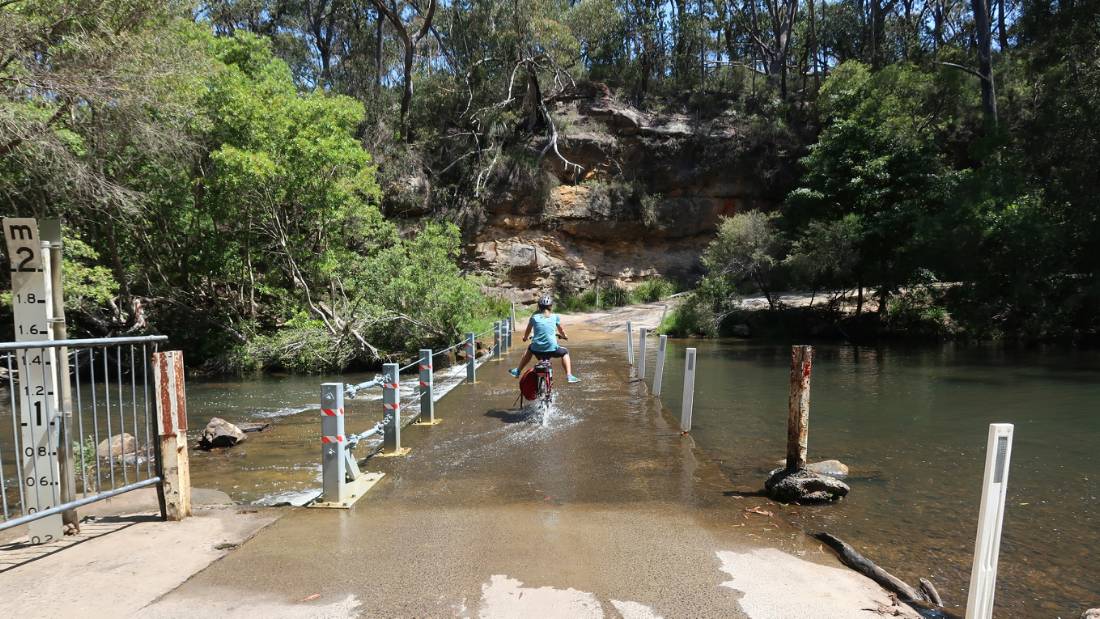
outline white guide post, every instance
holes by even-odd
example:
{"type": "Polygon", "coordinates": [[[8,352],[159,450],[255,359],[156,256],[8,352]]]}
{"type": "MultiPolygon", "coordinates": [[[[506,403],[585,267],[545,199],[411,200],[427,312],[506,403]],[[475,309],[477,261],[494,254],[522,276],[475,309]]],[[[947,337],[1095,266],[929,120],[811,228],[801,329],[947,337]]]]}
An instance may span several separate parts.
{"type": "Polygon", "coordinates": [[[627,320],[626,327],[627,353],[627,361],[633,371],[634,361],[634,351],[633,336],[632,323],[627,320]]]}
{"type": "Polygon", "coordinates": [[[685,433],[690,432],[692,423],[692,418],[694,387],[696,368],[696,348],[687,348],[685,356],[685,370],[683,394],[682,401],[681,430],[685,433]]]}
{"type": "MultiPolygon", "coordinates": [[[[57,457],[59,425],[59,408],[54,349],[29,348],[17,354],[19,376],[18,387],[20,422],[20,455],[24,479],[18,480],[24,490],[25,503],[22,507],[26,516],[60,504],[61,477],[57,457]]],[[[10,265],[16,341],[34,341],[51,340],[52,292],[48,255],[49,246],[40,240],[37,222],[34,218],[3,218],[3,231],[10,265]]],[[[47,543],[63,536],[63,521],[60,513],[33,521],[28,526],[31,544],[47,543]]]]}
{"type": "Polygon", "coordinates": [[[638,375],[642,380],[644,382],[646,374],[646,365],[647,343],[648,329],[644,327],[639,329],[639,354],[638,375]]]}
{"type": "Polygon", "coordinates": [[[340,503],[346,500],[344,489],[346,477],[345,459],[346,439],[344,432],[344,385],[340,383],[324,383],[321,387],[321,412],[322,430],[321,434],[323,485],[323,501],[334,503],[340,503]]]}
{"type": "Polygon", "coordinates": [[[667,335],[660,335],[653,387],[653,392],[655,396],[660,396],[662,387],[664,369],[667,344],[667,335]]]}
{"type": "Polygon", "coordinates": [[[985,467],[978,524],[966,612],[966,619],[992,619],[993,608],[1000,540],[1002,529],[1014,425],[1003,424],[990,424],[987,442],[985,467]]]}

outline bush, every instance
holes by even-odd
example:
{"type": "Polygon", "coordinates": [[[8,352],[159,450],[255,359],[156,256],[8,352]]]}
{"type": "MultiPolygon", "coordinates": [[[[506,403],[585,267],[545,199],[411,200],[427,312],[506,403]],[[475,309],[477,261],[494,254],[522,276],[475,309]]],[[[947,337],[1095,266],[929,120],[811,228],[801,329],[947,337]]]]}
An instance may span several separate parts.
{"type": "Polygon", "coordinates": [[[656,302],[668,297],[677,292],[677,287],[669,280],[662,278],[655,278],[644,281],[631,291],[631,296],[635,302],[642,303],[656,302]]]}

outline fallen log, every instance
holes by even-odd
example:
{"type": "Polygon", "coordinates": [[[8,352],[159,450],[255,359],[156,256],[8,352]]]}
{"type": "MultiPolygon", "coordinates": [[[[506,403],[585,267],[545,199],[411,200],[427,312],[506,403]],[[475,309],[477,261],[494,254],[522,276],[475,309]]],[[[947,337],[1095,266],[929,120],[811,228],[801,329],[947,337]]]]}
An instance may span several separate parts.
{"type": "Polygon", "coordinates": [[[851,546],[833,535],[826,533],[818,533],[813,535],[817,539],[834,550],[844,564],[875,582],[887,590],[897,595],[900,600],[910,606],[926,619],[962,619],[960,616],[944,608],[940,597],[934,586],[927,580],[921,578],[921,589],[915,589],[900,579],[881,568],[858,552],[851,546]]]}

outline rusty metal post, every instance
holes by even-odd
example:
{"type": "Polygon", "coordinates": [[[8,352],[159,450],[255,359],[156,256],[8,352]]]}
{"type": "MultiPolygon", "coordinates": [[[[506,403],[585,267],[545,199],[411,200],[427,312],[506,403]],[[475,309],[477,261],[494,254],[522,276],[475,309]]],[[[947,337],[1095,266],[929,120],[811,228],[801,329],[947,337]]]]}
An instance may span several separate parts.
{"type": "Polygon", "coordinates": [[[191,515],[191,493],[187,439],[186,395],[183,351],[168,351],[153,354],[154,384],[156,399],[158,434],[160,439],[158,465],[161,483],[158,487],[158,497],[162,502],[162,517],[168,520],[179,521],[191,515]]]}
{"type": "Polygon", "coordinates": [[[808,421],[810,405],[810,392],[813,352],[812,346],[798,345],[792,347],[792,353],[790,375],[790,388],[788,410],[788,421],[786,469],[790,471],[805,469],[807,461],[808,431],[808,421]]]}

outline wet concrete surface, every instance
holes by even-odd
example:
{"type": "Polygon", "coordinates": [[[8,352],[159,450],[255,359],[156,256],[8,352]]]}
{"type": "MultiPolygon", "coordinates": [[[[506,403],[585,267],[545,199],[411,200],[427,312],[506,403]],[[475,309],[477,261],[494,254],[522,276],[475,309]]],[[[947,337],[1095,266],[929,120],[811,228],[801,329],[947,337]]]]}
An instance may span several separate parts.
{"type": "Polygon", "coordinates": [[[621,336],[572,327],[570,345],[582,384],[569,386],[559,379],[556,402],[547,422],[516,409],[517,385],[505,370],[519,359],[519,345],[506,361],[488,363],[478,370],[478,384],[460,386],[437,404],[438,426],[408,428],[401,437],[412,452],[404,457],[371,459],[364,468],[387,476],[349,511],[288,508],[289,513],[246,544],[142,612],[150,616],[182,616],[198,609],[270,616],[422,616],[847,617],[869,614],[861,609],[888,605],[887,596],[866,580],[842,569],[817,543],[772,516],[745,511],[755,507],[775,513],[780,508],[762,498],[735,494],[717,464],[698,453],[642,382],[629,380],[621,336]],[[738,590],[737,582],[757,566],[781,564],[792,579],[758,579],[738,590]],[[780,558],[759,551],[781,548],[780,558]],[[745,604],[745,589],[756,601],[745,604]]]}

